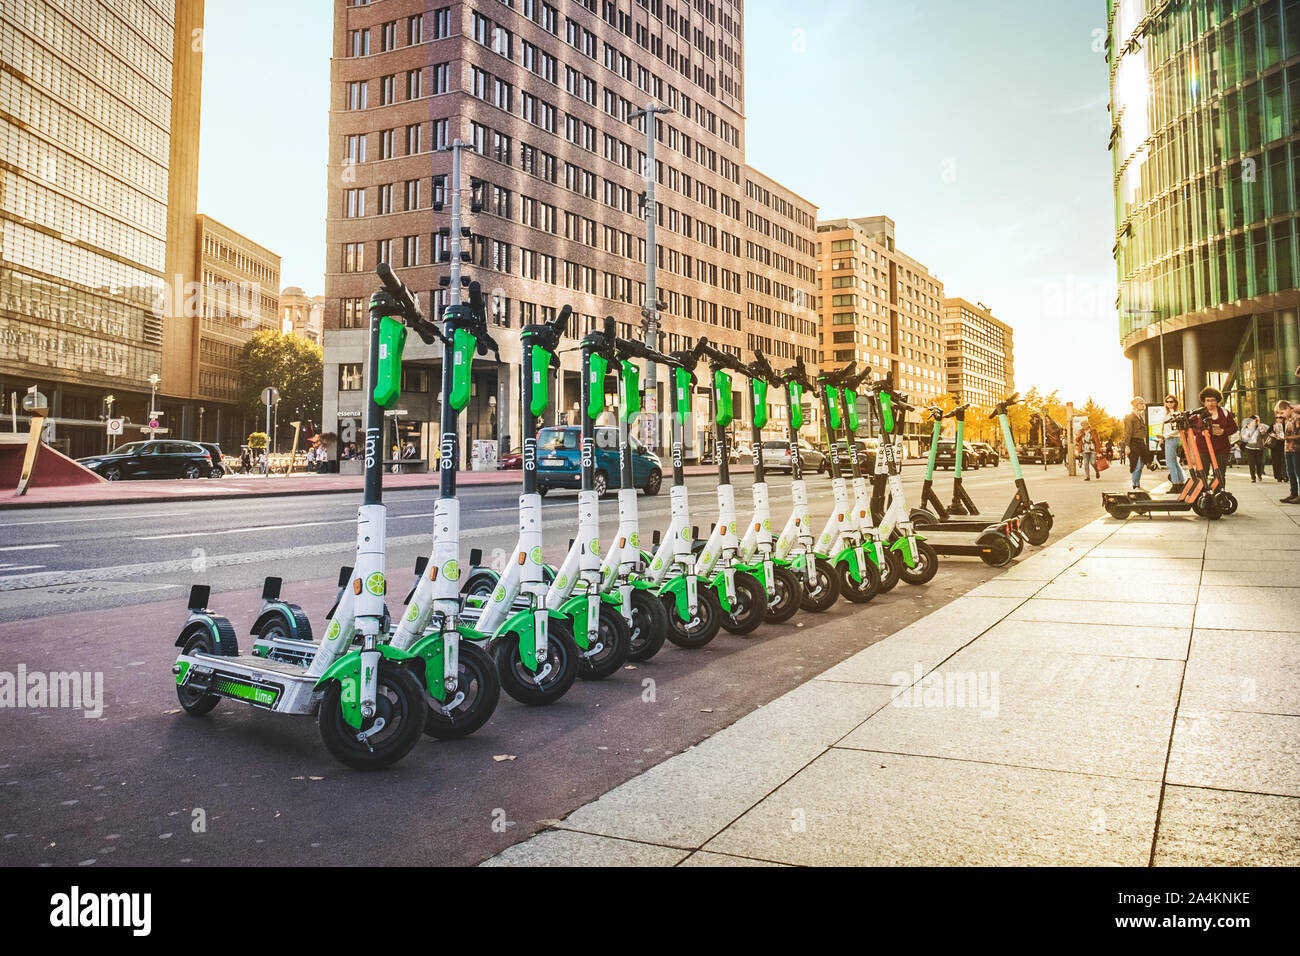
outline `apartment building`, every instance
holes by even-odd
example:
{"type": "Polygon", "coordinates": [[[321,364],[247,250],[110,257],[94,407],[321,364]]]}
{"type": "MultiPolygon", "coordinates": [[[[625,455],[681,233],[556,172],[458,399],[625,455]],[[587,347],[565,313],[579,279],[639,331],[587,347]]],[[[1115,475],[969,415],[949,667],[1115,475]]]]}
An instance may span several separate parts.
{"type": "Polygon", "coordinates": [[[943,328],[946,348],[947,390],[959,401],[990,409],[1014,390],[1013,337],[1012,327],[992,315],[991,310],[982,303],[973,303],[961,298],[945,298],[943,328]]]}
{"type": "MultiPolygon", "coordinates": [[[[885,216],[821,221],[817,227],[818,287],[817,310],[820,316],[819,359],[826,367],[842,367],[851,362],[872,367],[874,379],[892,372],[896,388],[920,406],[947,392],[943,330],[943,283],[922,264],[896,249],[894,221],[885,216]]],[[[904,435],[911,440],[924,432],[917,414],[905,424],[904,435]]]]}
{"type": "MultiPolygon", "coordinates": [[[[420,0],[391,0],[370,4],[337,0],[335,10],[327,243],[324,421],[335,421],[344,443],[360,428],[368,300],[377,262],[388,261],[436,315],[446,305],[446,212],[433,209],[448,198],[453,140],[473,144],[464,157],[464,224],[472,230],[465,271],[488,292],[489,315],[505,363],[476,362],[462,448],[467,458],[475,440],[493,439],[502,448],[518,446],[518,329],[571,305],[576,314],[567,348],[611,314],[622,336],[640,336],[645,304],[645,119],[632,114],[654,103],[655,160],[656,276],[662,350],[689,349],[701,335],[738,355],[758,344],[780,365],[799,354],[815,365],[815,206],[744,165],[742,3],[731,0],[590,0],[554,5],[538,0],[478,0],[437,5],[420,0]]],[[[401,432],[426,462],[435,449],[441,348],[409,343],[400,410],[401,432]]],[[[579,382],[577,352],[566,352],[544,420],[573,420],[579,382]]],[[[687,440],[698,449],[706,429],[699,417],[687,440]]],[[[666,407],[662,373],[656,403],[666,407]]]]}

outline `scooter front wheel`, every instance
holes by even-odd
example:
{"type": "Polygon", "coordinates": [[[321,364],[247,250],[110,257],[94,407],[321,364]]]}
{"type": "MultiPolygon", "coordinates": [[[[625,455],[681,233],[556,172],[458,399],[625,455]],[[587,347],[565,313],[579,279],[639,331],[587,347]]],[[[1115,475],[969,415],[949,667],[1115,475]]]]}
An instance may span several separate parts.
{"type": "Polygon", "coordinates": [[[707,585],[701,582],[697,589],[697,613],[691,621],[682,621],[677,611],[674,594],[667,594],[660,596],[670,621],[666,638],[677,646],[687,649],[697,649],[706,645],[715,637],[721,625],[722,611],[716,593],[707,585]]]}
{"type": "Polygon", "coordinates": [[[550,704],[560,699],[572,686],[577,677],[579,652],[574,640],[570,623],[553,617],[548,621],[547,656],[538,662],[538,670],[535,674],[524,663],[520,655],[517,635],[510,631],[499,640],[494,654],[501,686],[509,696],[523,704],[537,706],[550,704]]]}
{"type": "Polygon", "coordinates": [[[1239,503],[1235,496],[1229,492],[1224,491],[1216,494],[1215,501],[1222,515],[1229,516],[1233,514],[1237,511],[1239,503]]]}
{"type": "Polygon", "coordinates": [[[879,593],[886,593],[892,590],[901,580],[900,570],[903,565],[902,557],[898,552],[889,550],[886,545],[884,549],[885,559],[884,565],[876,567],[880,580],[879,593]]]}
{"type": "Polygon", "coordinates": [[[814,568],[814,586],[810,589],[806,583],[806,578],[801,578],[803,593],[800,605],[803,610],[813,613],[821,613],[833,606],[839,597],[839,582],[838,577],[829,562],[822,558],[816,558],[814,568]]]}
{"type": "Polygon", "coordinates": [[[1040,511],[1032,509],[1020,515],[1021,529],[1025,537],[1031,545],[1040,546],[1048,540],[1050,529],[1049,519],[1040,511]]]}
{"type": "Polygon", "coordinates": [[[376,716],[362,722],[361,733],[371,729],[380,717],[384,722],[382,729],[363,740],[358,739],[359,732],[344,719],[341,705],[342,681],[331,681],[320,704],[319,727],[324,745],[336,759],[356,770],[371,770],[388,766],[404,757],[420,739],[424,727],[427,710],[423,689],[411,670],[381,659],[377,679],[376,716]]]}
{"type": "Polygon", "coordinates": [[[743,636],[750,633],[762,624],[767,608],[766,589],[749,573],[737,571],[735,575],[735,584],[736,598],[733,611],[729,612],[722,610],[721,627],[730,633],[743,636]]]}
{"type": "Polygon", "coordinates": [[[903,580],[910,585],[923,585],[929,582],[937,573],[939,562],[938,554],[931,545],[926,542],[918,542],[915,565],[909,568],[905,563],[900,570],[900,574],[903,580]]]}
{"type": "Polygon", "coordinates": [[[630,630],[620,610],[602,600],[599,609],[597,641],[601,649],[593,654],[584,654],[580,649],[579,656],[578,677],[584,680],[602,680],[616,672],[627,660],[631,642],[630,630]]]}
{"type": "MultiPolygon", "coordinates": [[[[467,736],[483,726],[492,715],[499,700],[501,685],[496,666],[490,654],[477,644],[467,641],[460,641],[458,653],[457,693],[464,693],[464,699],[447,713],[436,699],[429,698],[424,728],[424,734],[440,739],[458,739],[467,736]]],[[[433,675],[434,680],[440,679],[439,675],[433,675]]]]}
{"type": "MultiPolygon", "coordinates": [[[[177,689],[178,700],[184,710],[192,716],[204,716],[216,707],[220,700],[217,695],[207,694],[184,687],[178,684],[177,689]]],[[[200,630],[185,643],[182,652],[185,655],[212,653],[212,637],[204,630],[200,630]]]]}
{"type": "Polygon", "coordinates": [[[775,595],[768,605],[764,619],[768,623],[782,623],[790,619],[800,608],[803,596],[802,580],[792,569],[781,565],[775,565],[773,569],[773,583],[775,595]]]}
{"type": "Polygon", "coordinates": [[[841,563],[837,568],[841,596],[852,603],[863,604],[870,602],[881,591],[881,580],[880,571],[872,561],[867,560],[861,569],[860,580],[855,580],[847,562],[841,563]]]}
{"type": "Polygon", "coordinates": [[[977,538],[976,543],[981,549],[980,558],[987,565],[993,567],[1003,567],[1011,562],[1013,554],[1012,546],[1008,536],[999,530],[991,530],[983,533],[977,538]]]}
{"type": "Polygon", "coordinates": [[[651,591],[643,589],[634,589],[631,595],[632,617],[630,649],[627,660],[635,662],[642,662],[650,659],[661,649],[666,639],[669,628],[668,612],[664,605],[651,591]]]}

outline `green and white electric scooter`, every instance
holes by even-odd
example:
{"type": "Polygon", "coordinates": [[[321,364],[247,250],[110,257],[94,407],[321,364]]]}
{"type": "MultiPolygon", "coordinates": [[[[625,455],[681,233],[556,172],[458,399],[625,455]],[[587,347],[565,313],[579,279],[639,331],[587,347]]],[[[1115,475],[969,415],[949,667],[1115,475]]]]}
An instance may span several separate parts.
{"type": "MultiPolygon", "coordinates": [[[[849,500],[848,488],[840,468],[836,447],[838,430],[843,420],[842,407],[842,391],[849,382],[856,382],[854,370],[856,363],[850,363],[848,367],[819,374],[819,384],[828,436],[827,440],[834,504],[831,514],[817,540],[817,553],[827,557],[836,573],[841,596],[853,603],[868,603],[880,592],[882,562],[878,563],[849,500]]],[[[856,463],[856,453],[850,444],[850,459],[856,463]]],[[[856,408],[852,418],[856,425],[856,408]]]]}
{"type": "Polygon", "coordinates": [[[775,374],[760,353],[756,352],[756,360],[744,368],[750,384],[751,413],[751,439],[754,475],[752,491],[753,512],[741,540],[736,567],[753,576],[765,588],[767,605],[764,620],[768,623],[781,623],[790,619],[800,608],[804,598],[802,580],[785,559],[777,557],[773,534],[769,492],[762,461],[762,430],[768,421],[767,388],[775,374]]]}
{"type": "Polygon", "coordinates": [[[604,410],[608,369],[617,362],[613,318],[608,317],[604,331],[591,330],[581,342],[582,365],[580,407],[580,488],[578,496],[579,521],[577,534],[544,595],[546,608],[570,621],[576,638],[585,635],[585,641],[579,641],[579,678],[604,679],[620,669],[628,657],[631,639],[629,626],[622,615],[620,594],[605,590],[599,536],[599,495],[595,489],[596,454],[594,421],[604,410]]]}
{"type": "Polygon", "coordinates": [[[828,610],[839,599],[839,576],[827,556],[817,552],[815,534],[809,509],[807,488],[802,471],[802,461],[798,451],[800,430],[803,424],[802,394],[806,391],[815,396],[818,391],[808,376],[802,357],[778,377],[760,351],[756,350],[755,370],[766,376],[770,384],[781,386],[785,392],[787,404],[787,435],[791,450],[791,479],[792,511],[776,542],[775,560],[787,562],[800,577],[803,594],[801,604],[803,610],[818,613],[828,610]]]}
{"type": "Polygon", "coordinates": [[[607,549],[601,571],[605,589],[617,593],[621,611],[632,633],[628,659],[639,663],[652,658],[663,646],[670,626],[669,612],[658,595],[656,585],[645,573],[652,561],[642,550],[637,492],[634,482],[630,427],[637,419],[641,411],[640,370],[633,359],[660,363],[670,368],[675,367],[671,358],[634,340],[615,339],[616,364],[619,386],[618,426],[620,489],[618,496],[619,524],[613,541],[607,549]]]}
{"type": "Polygon", "coordinates": [[[414,654],[380,642],[387,586],[385,571],[385,508],[382,502],[382,448],[385,409],[396,401],[400,385],[401,355],[408,323],[427,335],[426,320],[389,291],[387,275],[384,288],[371,296],[368,355],[364,498],[358,512],[355,570],[331,619],[320,647],[307,667],[240,654],[235,631],[229,620],[205,608],[210,588],[201,584],[190,589],[189,616],[176,643],[182,650],[173,667],[179,703],[188,714],[199,716],[210,712],[224,697],[275,713],[316,716],[326,748],[340,761],[358,770],[388,766],[408,753],[424,731],[427,709],[423,690],[415,675],[414,654]],[[353,648],[354,635],[359,635],[360,648],[353,648]]]}
{"type": "Polygon", "coordinates": [[[719,483],[717,491],[718,517],[706,542],[694,542],[693,550],[698,551],[695,573],[702,580],[710,582],[718,594],[723,613],[721,627],[736,635],[746,635],[762,624],[768,609],[767,593],[763,583],[754,575],[740,567],[739,558],[740,545],[733,487],[730,482],[727,428],[734,419],[731,371],[746,374],[747,369],[737,358],[710,345],[702,338],[698,347],[702,356],[709,358],[713,381],[714,430],[719,483]]]}
{"type": "Polygon", "coordinates": [[[655,586],[668,614],[669,627],[667,639],[676,645],[688,649],[702,648],[715,637],[722,623],[722,607],[718,592],[697,577],[695,558],[692,551],[693,536],[683,466],[685,427],[691,413],[691,395],[694,385],[694,370],[702,355],[706,342],[702,338],[691,351],[671,353],[672,373],[671,448],[673,479],[670,489],[670,524],[658,541],[655,553],[648,557],[646,579],[655,586]]]}
{"type": "Polygon", "coordinates": [[[914,528],[906,504],[902,477],[901,430],[902,420],[897,415],[915,409],[893,388],[891,372],[885,379],[871,383],[868,395],[869,402],[880,429],[880,441],[877,452],[876,471],[870,508],[874,525],[885,537],[891,549],[902,557],[899,573],[903,581],[912,585],[921,585],[929,582],[938,570],[938,553],[914,528]]]}
{"type": "MultiPolygon", "coordinates": [[[[500,685],[495,662],[486,648],[487,637],[457,622],[460,563],[460,526],[456,482],[459,458],[457,421],[470,399],[470,370],[474,354],[498,349],[487,329],[485,307],[478,282],[469,284],[469,308],[459,305],[448,307],[443,320],[445,332],[424,321],[417,304],[385,263],[377,267],[388,291],[402,306],[404,315],[420,315],[420,321],[413,324],[429,344],[441,339],[448,359],[443,365],[443,394],[451,397],[442,407],[439,497],[435,505],[433,542],[430,557],[417,560],[415,585],[408,594],[395,631],[386,616],[380,640],[415,656],[426,692],[427,713],[425,733],[443,739],[455,739],[472,733],[488,721],[499,699],[500,685]]],[[[300,607],[279,601],[279,578],[268,578],[263,594],[264,605],[253,628],[255,656],[308,667],[320,647],[310,641],[310,625],[300,607]]],[[[352,571],[346,567],[341,575],[336,609],[352,571]]]]}

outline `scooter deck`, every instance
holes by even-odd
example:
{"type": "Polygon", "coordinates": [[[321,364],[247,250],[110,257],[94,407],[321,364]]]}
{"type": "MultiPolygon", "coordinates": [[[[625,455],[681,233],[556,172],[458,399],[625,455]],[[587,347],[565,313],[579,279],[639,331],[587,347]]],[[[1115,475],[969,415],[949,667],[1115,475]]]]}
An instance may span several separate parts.
{"type": "Polygon", "coordinates": [[[307,675],[302,667],[290,663],[247,656],[231,657],[198,653],[180,656],[175,665],[180,671],[177,676],[177,683],[193,690],[221,697],[243,701],[256,707],[277,712],[310,713],[318,677],[307,675]]]}

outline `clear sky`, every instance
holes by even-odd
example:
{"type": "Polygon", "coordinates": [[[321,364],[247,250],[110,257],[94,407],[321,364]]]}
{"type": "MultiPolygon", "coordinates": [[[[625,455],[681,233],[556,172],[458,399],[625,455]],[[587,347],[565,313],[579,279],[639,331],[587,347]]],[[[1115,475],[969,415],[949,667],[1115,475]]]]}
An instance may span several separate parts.
{"type": "MultiPolygon", "coordinates": [[[[823,219],[887,214],[895,221],[897,245],[943,280],[947,294],[983,302],[1015,329],[1016,385],[1060,392],[1080,404],[1091,394],[1115,413],[1125,411],[1132,391],[1129,363],[1120,354],[1114,304],[1113,223],[1106,65],[1098,38],[1106,24],[1102,0],[810,0],[750,0],[746,4],[747,162],[818,205],[823,219]]],[[[331,14],[328,0],[223,0],[207,3],[199,208],[283,256],[282,282],[322,293],[331,14]]]]}

